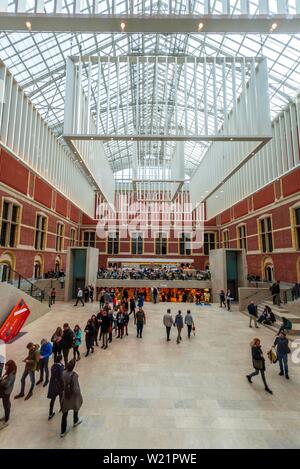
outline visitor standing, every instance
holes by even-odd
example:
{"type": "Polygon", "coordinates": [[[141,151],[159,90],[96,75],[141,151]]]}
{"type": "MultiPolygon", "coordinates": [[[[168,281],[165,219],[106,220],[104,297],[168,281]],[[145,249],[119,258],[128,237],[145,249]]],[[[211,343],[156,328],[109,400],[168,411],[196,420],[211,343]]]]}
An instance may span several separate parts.
{"type": "Polygon", "coordinates": [[[108,336],[110,320],[106,309],[104,309],[103,312],[101,320],[101,328],[102,340],[102,344],[101,348],[103,349],[107,349],[108,347],[108,336]]]}
{"type": "Polygon", "coordinates": [[[183,318],[181,312],[181,310],[179,310],[175,318],[174,324],[177,328],[178,335],[177,336],[177,344],[179,344],[182,339],[181,334],[181,332],[183,328],[183,318]]]}
{"type": "Polygon", "coordinates": [[[219,293],[220,302],[220,306],[222,309],[223,304],[226,309],[226,304],[225,299],[226,299],[224,290],[221,290],[220,295],[219,293]]]}
{"type": "Polygon", "coordinates": [[[155,305],[157,302],[158,294],[158,290],[155,286],[153,289],[153,301],[155,305]]]}
{"type": "Polygon", "coordinates": [[[65,369],[67,369],[68,360],[69,354],[70,349],[73,348],[74,341],[74,337],[73,332],[70,327],[68,323],[63,324],[63,330],[61,342],[61,348],[64,360],[65,365],[65,369]]]}
{"type": "Polygon", "coordinates": [[[67,434],[69,430],[67,426],[67,422],[68,412],[72,410],[73,412],[73,427],[75,427],[82,423],[82,418],[79,418],[78,413],[82,405],[83,401],[80,388],[78,374],[74,371],[75,365],[75,360],[71,360],[68,365],[67,370],[63,372],[64,390],[62,400],[62,410],[61,433],[61,437],[63,437],[67,434]]]}
{"type": "Polygon", "coordinates": [[[134,296],[132,296],[129,303],[130,307],[130,314],[129,312],[130,316],[133,312],[134,318],[135,320],[136,302],[134,296]]]}
{"type": "Polygon", "coordinates": [[[171,328],[173,324],[173,318],[171,314],[171,309],[167,309],[167,313],[163,315],[163,323],[166,329],[167,341],[170,341],[170,334],[171,328]]]}
{"type": "Polygon", "coordinates": [[[4,367],[4,373],[0,380],[0,397],[2,400],[4,411],[4,417],[0,419],[1,424],[0,426],[0,430],[8,426],[9,422],[11,408],[11,404],[10,397],[13,390],[14,385],[17,371],[17,367],[14,361],[8,360],[4,367]]]}
{"type": "Polygon", "coordinates": [[[45,373],[45,381],[43,385],[43,387],[47,386],[49,382],[49,359],[52,353],[52,344],[46,339],[42,339],[41,341],[40,356],[40,361],[39,365],[40,371],[40,377],[36,384],[37,385],[43,382],[44,378],[44,371],[45,373]]]}
{"type": "Polygon", "coordinates": [[[86,355],[85,354],[86,358],[89,354],[89,352],[94,353],[94,346],[93,348],[94,342],[94,327],[91,319],[90,318],[87,322],[84,332],[85,332],[86,350],[87,348],[86,355]]]}
{"type": "Polygon", "coordinates": [[[81,344],[82,336],[82,331],[79,325],[75,325],[73,333],[74,334],[73,353],[73,359],[79,361],[81,357],[80,353],[79,348],[81,344]]]}
{"type": "Polygon", "coordinates": [[[281,331],[277,337],[276,338],[274,344],[275,349],[276,347],[277,356],[280,369],[280,371],[279,375],[281,376],[285,375],[286,379],[289,379],[288,368],[288,353],[290,353],[290,349],[288,344],[288,340],[284,331],[281,331]]]}
{"type": "Polygon", "coordinates": [[[50,380],[48,389],[47,398],[50,399],[49,412],[48,420],[51,420],[55,414],[54,409],[54,405],[57,397],[59,397],[60,407],[61,409],[63,390],[64,386],[63,379],[64,365],[60,362],[62,362],[62,355],[57,355],[54,360],[54,363],[51,368],[50,376],[50,380]]]}
{"type": "Polygon", "coordinates": [[[257,321],[257,306],[253,303],[255,302],[251,301],[247,308],[248,309],[249,321],[249,327],[252,328],[252,321],[254,321],[255,327],[258,328],[257,321]]]}
{"type": "Polygon", "coordinates": [[[136,320],[137,334],[137,338],[142,338],[143,328],[145,324],[146,326],[146,318],[145,313],[142,307],[139,307],[139,308],[136,314],[136,320]]]}
{"type": "Polygon", "coordinates": [[[50,305],[51,305],[55,304],[56,296],[56,292],[55,288],[52,288],[50,296],[50,305]]]}
{"type": "Polygon", "coordinates": [[[255,370],[254,372],[246,376],[250,384],[251,382],[252,384],[252,378],[260,373],[265,387],[265,389],[268,393],[272,394],[272,392],[268,386],[265,375],[265,361],[261,347],[261,344],[260,339],[256,338],[251,342],[250,346],[251,348],[252,360],[253,366],[255,370]]]}
{"type": "Polygon", "coordinates": [[[194,321],[190,310],[187,310],[187,315],[186,313],[185,319],[184,321],[187,326],[188,336],[188,337],[190,340],[192,328],[194,328],[194,321]]]}
{"type": "Polygon", "coordinates": [[[64,288],[65,282],[65,277],[63,276],[62,275],[59,279],[60,285],[62,290],[64,288]]]}
{"type": "Polygon", "coordinates": [[[58,354],[61,354],[61,341],[63,332],[61,327],[57,327],[56,331],[55,332],[52,336],[51,338],[52,346],[52,353],[53,351],[54,361],[58,354]]]}

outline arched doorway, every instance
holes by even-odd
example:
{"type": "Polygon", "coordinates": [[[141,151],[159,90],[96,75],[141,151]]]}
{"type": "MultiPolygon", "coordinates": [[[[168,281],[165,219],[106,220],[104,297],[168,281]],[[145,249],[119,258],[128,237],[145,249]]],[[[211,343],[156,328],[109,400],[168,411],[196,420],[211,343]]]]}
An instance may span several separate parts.
{"type": "Polygon", "coordinates": [[[263,275],[262,276],[264,280],[270,283],[273,283],[275,278],[274,267],[272,258],[268,257],[263,259],[262,271],[263,275]]]}
{"type": "Polygon", "coordinates": [[[15,266],[15,258],[13,254],[9,252],[4,252],[0,257],[0,281],[3,282],[11,282],[13,279],[13,274],[12,270],[14,270],[15,266]]]}
{"type": "Polygon", "coordinates": [[[43,277],[43,257],[40,255],[36,255],[34,259],[33,277],[34,279],[38,279],[43,277]]]}

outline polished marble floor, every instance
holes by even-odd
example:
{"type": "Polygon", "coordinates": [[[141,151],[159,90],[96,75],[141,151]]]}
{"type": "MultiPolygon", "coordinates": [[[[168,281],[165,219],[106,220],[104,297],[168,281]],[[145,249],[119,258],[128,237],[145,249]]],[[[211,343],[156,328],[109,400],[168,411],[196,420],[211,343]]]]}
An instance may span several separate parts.
{"type": "MultiPolygon", "coordinates": [[[[60,439],[60,414],[56,414],[52,421],[47,421],[48,403],[45,388],[38,387],[29,401],[12,401],[11,425],[0,432],[0,448],[221,448],[300,448],[300,365],[290,364],[290,382],[278,375],[278,365],[267,365],[267,379],[274,395],[266,394],[259,376],[251,386],[244,376],[252,370],[249,343],[254,336],[260,336],[265,352],[271,345],[274,337],[272,332],[262,327],[258,330],[248,328],[248,318],[234,310],[229,312],[215,305],[203,307],[171,303],[173,314],[180,306],[183,312],[191,306],[196,326],[196,335],[188,341],[185,330],[180,345],[176,345],[174,328],[171,342],[166,341],[162,318],[168,304],[162,303],[155,305],[146,303],[147,323],[142,340],[136,338],[134,326],[131,320],[128,337],[121,340],[114,339],[112,345],[106,351],[99,349],[90,357],[82,359],[77,365],[84,402],[81,411],[83,423],[71,431],[64,439],[60,439]]],[[[88,316],[97,311],[97,304],[74,308],[71,304],[62,303],[54,306],[53,311],[24,328],[25,334],[8,347],[8,357],[16,360],[20,364],[14,394],[19,391],[19,381],[23,366],[21,361],[25,356],[25,346],[30,341],[38,341],[43,337],[50,338],[56,326],[68,320],[73,327],[77,323],[84,326],[88,316]]]]}

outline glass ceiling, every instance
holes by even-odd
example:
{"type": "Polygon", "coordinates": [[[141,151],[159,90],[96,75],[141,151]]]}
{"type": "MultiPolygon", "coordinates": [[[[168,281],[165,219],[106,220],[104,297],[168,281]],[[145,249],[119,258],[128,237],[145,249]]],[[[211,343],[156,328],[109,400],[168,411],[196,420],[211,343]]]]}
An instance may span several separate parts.
{"type": "MultiPolygon", "coordinates": [[[[50,33],[9,33],[1,32],[0,37],[0,58],[5,62],[17,81],[23,88],[37,108],[58,136],[62,134],[64,111],[65,73],[65,59],[69,56],[87,55],[114,56],[132,55],[187,56],[243,56],[247,57],[264,56],[268,58],[269,80],[269,94],[271,109],[271,116],[275,117],[300,90],[300,34],[290,35],[188,34],[136,34],[116,33],[112,34],[50,33]]],[[[128,174],[132,159],[132,144],[128,142],[114,140],[104,144],[107,156],[115,172],[128,174]]],[[[188,141],[185,146],[185,173],[191,175],[199,163],[207,144],[188,141]]],[[[167,13],[170,1],[133,1],[134,13],[149,14],[151,2],[152,13],[167,13]]],[[[128,88],[126,77],[121,75],[119,93],[124,101],[135,102],[137,90],[133,67],[128,88]]],[[[172,154],[174,142],[166,144],[167,149],[158,141],[150,151],[157,155],[172,154]]],[[[159,74],[156,85],[153,76],[151,93],[162,93],[165,83],[165,75],[159,74]]],[[[186,14],[186,0],[172,0],[173,12],[186,14]]],[[[113,1],[115,13],[127,13],[128,0],[113,1]]],[[[112,0],[100,0],[98,6],[100,14],[111,12],[112,0]]],[[[192,13],[199,14],[204,13],[204,1],[191,1],[192,13]]],[[[74,0],[62,0],[62,12],[71,13],[74,0]]],[[[91,13],[91,0],[81,0],[81,13],[91,13]]],[[[230,1],[232,15],[240,13],[240,1],[230,1]]],[[[222,1],[214,1],[213,6],[213,14],[222,13],[222,1]]],[[[255,15],[258,11],[258,0],[250,3],[250,14],[255,15]]],[[[110,106],[110,124],[114,125],[116,118],[115,106],[110,106]]],[[[288,0],[289,14],[295,14],[295,0],[288,0]]],[[[269,3],[270,13],[277,13],[277,2],[272,0],[269,3]]],[[[53,0],[45,1],[45,12],[53,11],[53,0]]],[[[117,77],[111,76],[112,87],[115,91],[115,100],[117,92],[117,77]]],[[[103,110],[106,106],[105,89],[100,106],[103,110]]],[[[178,88],[181,101],[185,98],[180,82],[178,88]]],[[[33,0],[27,1],[28,11],[33,11],[33,0]]],[[[173,85],[171,80],[168,91],[171,99],[173,85]]],[[[10,2],[8,11],[13,11],[14,2],[10,2]]],[[[208,105],[213,109],[212,94],[208,105]]],[[[188,112],[188,119],[193,119],[193,112],[188,112]]],[[[191,82],[190,93],[193,89],[191,73],[191,82]]],[[[163,119],[160,125],[165,126],[163,119]]]]}

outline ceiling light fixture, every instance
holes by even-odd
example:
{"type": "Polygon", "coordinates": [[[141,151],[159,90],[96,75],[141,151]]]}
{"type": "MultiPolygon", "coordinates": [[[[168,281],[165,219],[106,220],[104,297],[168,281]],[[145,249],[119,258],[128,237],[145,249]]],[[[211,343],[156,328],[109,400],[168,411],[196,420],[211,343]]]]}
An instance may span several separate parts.
{"type": "Polygon", "coordinates": [[[277,27],[278,26],[277,23],[273,23],[271,27],[271,31],[270,29],[271,32],[275,30],[277,27]]]}
{"type": "Polygon", "coordinates": [[[122,31],[124,31],[126,27],[126,23],[125,22],[121,22],[120,27],[122,31]]]}
{"type": "Polygon", "coordinates": [[[27,21],[25,24],[27,29],[30,31],[31,31],[32,27],[32,26],[31,22],[27,21]]]}
{"type": "Polygon", "coordinates": [[[201,21],[198,25],[198,31],[201,31],[203,28],[204,25],[201,21]]]}

